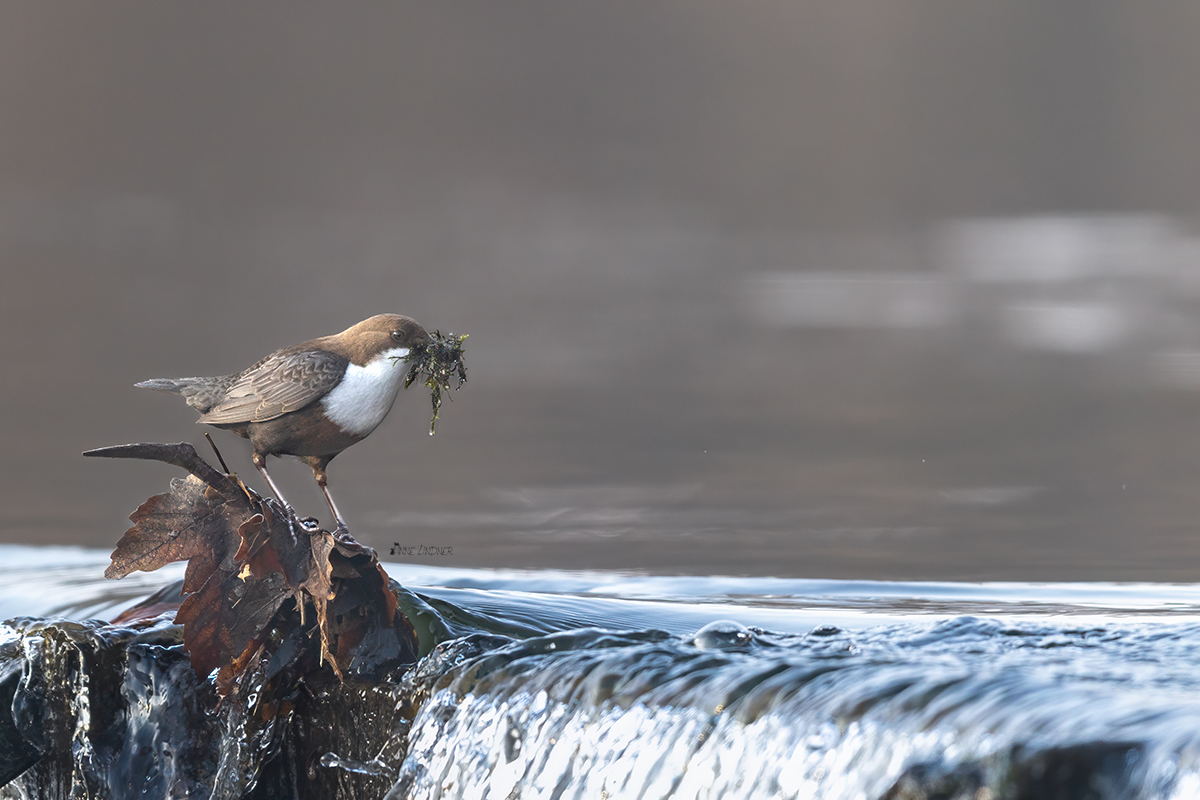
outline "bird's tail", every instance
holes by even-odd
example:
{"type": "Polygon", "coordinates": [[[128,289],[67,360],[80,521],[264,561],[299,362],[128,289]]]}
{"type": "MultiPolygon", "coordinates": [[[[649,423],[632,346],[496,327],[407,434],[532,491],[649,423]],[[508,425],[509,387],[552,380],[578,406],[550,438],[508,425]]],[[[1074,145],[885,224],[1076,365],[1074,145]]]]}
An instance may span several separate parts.
{"type": "Polygon", "coordinates": [[[163,379],[159,378],[135,383],[135,387],[181,394],[189,405],[204,413],[221,398],[221,387],[214,378],[193,378],[163,379]]]}
{"type": "Polygon", "coordinates": [[[182,394],[184,385],[187,383],[187,379],[150,379],[135,384],[135,388],[143,388],[158,391],[168,391],[182,394]]]}

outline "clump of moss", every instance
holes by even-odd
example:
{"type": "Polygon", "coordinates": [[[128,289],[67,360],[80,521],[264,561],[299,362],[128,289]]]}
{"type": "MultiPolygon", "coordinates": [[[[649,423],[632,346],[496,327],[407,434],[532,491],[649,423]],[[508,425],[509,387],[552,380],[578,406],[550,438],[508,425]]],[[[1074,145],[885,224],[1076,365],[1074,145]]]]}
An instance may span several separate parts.
{"type": "Polygon", "coordinates": [[[451,380],[457,378],[456,390],[466,382],[466,368],[463,359],[463,342],[469,335],[442,334],[435,330],[428,345],[415,349],[402,359],[410,367],[403,383],[406,389],[423,376],[423,385],[431,391],[432,415],[429,435],[434,435],[442,401],[442,392],[451,390],[451,380]]]}

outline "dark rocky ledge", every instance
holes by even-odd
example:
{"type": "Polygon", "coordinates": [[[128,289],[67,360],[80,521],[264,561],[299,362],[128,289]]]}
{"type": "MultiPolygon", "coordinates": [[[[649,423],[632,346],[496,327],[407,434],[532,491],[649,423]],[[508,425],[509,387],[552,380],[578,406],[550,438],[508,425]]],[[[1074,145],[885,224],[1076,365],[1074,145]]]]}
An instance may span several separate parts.
{"type": "Polygon", "coordinates": [[[408,723],[423,692],[414,682],[414,664],[445,635],[434,612],[387,577],[374,552],[350,538],[289,517],[276,501],[259,497],[235,477],[212,468],[190,445],[133,444],[86,453],[91,456],[156,459],[184,468],[189,476],[172,480],[170,492],[150,498],[130,516],[134,524],[120,540],[106,575],[116,577],[186,559],[186,576],[110,622],[22,619],[7,622],[9,636],[0,647],[0,710],[0,754],[0,798],[359,798],[385,795],[404,756],[408,723]]]}

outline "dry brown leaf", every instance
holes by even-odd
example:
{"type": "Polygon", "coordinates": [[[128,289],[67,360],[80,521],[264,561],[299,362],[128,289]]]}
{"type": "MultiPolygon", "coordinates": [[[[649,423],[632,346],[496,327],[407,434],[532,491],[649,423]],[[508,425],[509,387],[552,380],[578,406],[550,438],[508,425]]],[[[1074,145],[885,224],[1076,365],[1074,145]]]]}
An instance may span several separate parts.
{"type": "Polygon", "coordinates": [[[120,540],[105,575],[119,578],[136,569],[152,570],[172,561],[189,560],[184,582],[185,598],[174,617],[183,627],[184,644],[196,673],[204,677],[218,670],[217,688],[222,695],[232,692],[243,674],[265,658],[265,675],[271,679],[296,680],[325,663],[339,679],[352,670],[362,676],[416,662],[417,637],[411,624],[398,610],[397,598],[374,552],[349,538],[289,523],[277,503],[261,499],[234,477],[215,472],[189,445],[138,444],[92,451],[92,455],[157,459],[182,466],[193,474],[171,482],[172,491],[150,498],[130,517],[134,524],[120,540]],[[315,634],[304,626],[310,608],[316,619],[315,634]]]}

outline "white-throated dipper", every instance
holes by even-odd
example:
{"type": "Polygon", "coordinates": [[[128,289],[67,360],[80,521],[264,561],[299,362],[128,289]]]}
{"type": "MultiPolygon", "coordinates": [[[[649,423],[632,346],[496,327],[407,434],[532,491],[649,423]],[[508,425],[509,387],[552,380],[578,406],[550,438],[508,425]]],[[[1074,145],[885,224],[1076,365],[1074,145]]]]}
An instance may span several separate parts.
{"type": "Polygon", "coordinates": [[[181,393],[188,404],[201,412],[198,422],[229,430],[251,441],[253,462],[279,500],[292,512],[292,508],[266,471],[266,456],[294,455],[310,466],[341,531],[348,529],[327,488],[326,467],[337,454],[369,435],[382,421],[391,408],[408,370],[403,357],[431,340],[424,328],[410,317],[394,314],[379,314],[338,333],[277,350],[245,370],[227,376],[146,380],[136,387],[181,393]]]}

